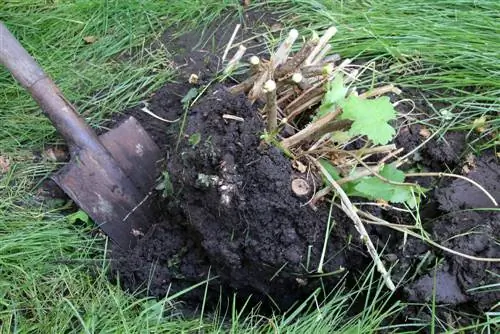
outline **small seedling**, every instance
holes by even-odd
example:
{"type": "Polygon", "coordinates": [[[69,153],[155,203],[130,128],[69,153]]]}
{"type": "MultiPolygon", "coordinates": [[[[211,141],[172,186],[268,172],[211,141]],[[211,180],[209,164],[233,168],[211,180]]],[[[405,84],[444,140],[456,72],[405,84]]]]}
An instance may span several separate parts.
{"type": "Polygon", "coordinates": [[[200,143],[201,139],[201,134],[199,133],[195,133],[191,135],[190,134],[188,141],[190,145],[194,148],[200,143]]]}
{"type": "Polygon", "coordinates": [[[174,192],[173,187],[173,185],[171,181],[170,176],[168,171],[164,171],[163,173],[162,171],[162,176],[160,177],[160,181],[156,187],[155,186],[155,190],[162,191],[162,197],[165,198],[172,196],[174,192]]]}

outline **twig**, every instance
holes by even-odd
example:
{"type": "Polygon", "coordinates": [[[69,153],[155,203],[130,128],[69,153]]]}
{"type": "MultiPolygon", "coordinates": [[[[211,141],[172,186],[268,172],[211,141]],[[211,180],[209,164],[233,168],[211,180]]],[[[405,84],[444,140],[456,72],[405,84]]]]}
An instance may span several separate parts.
{"type": "Polygon", "coordinates": [[[315,105],[320,102],[323,98],[323,92],[318,92],[315,96],[311,96],[309,99],[308,98],[304,104],[297,106],[294,110],[290,111],[287,117],[288,117],[289,121],[292,121],[296,116],[300,114],[304,111],[315,105]]]}
{"type": "Polygon", "coordinates": [[[244,118],[237,116],[229,114],[223,114],[222,117],[224,119],[228,119],[237,121],[242,122],[244,122],[244,118]]]}
{"type": "Polygon", "coordinates": [[[291,29],[286,39],[282,43],[279,47],[277,51],[271,56],[271,60],[272,68],[275,69],[286,61],[291,50],[293,44],[297,38],[299,34],[297,30],[295,29],[291,29]]]}
{"type": "Polygon", "coordinates": [[[444,176],[458,178],[468,182],[474,185],[475,186],[485,194],[491,201],[494,205],[494,206],[498,206],[498,204],[494,197],[483,187],[479,184],[473,180],[467,177],[455,174],[438,172],[424,172],[422,173],[409,173],[405,175],[408,177],[412,177],[433,176],[442,177],[444,176]]]}
{"type": "Polygon", "coordinates": [[[239,30],[241,26],[241,24],[237,24],[229,41],[226,47],[222,57],[222,62],[224,62],[230,49],[235,38],[237,33],[239,30]]]}
{"type": "Polygon", "coordinates": [[[316,160],[315,161],[316,166],[320,169],[322,173],[337,192],[341,199],[342,209],[352,220],[356,229],[360,235],[361,239],[366,246],[368,251],[374,262],[386,285],[391,291],[395,291],[395,286],[391,279],[389,272],[387,271],[378,254],[360,218],[357,213],[358,210],[353,205],[344,191],[331,176],[325,168],[316,160]]]}
{"type": "Polygon", "coordinates": [[[364,98],[368,98],[381,95],[392,92],[393,93],[399,95],[403,92],[402,91],[393,85],[391,84],[389,85],[381,86],[369,91],[367,91],[359,95],[359,97],[364,98]]]}
{"type": "Polygon", "coordinates": [[[265,112],[267,116],[267,129],[268,133],[272,133],[277,127],[277,106],[276,99],[277,101],[276,92],[276,84],[274,80],[269,80],[263,85],[263,90],[266,95],[266,104],[264,108],[265,112]]]}
{"type": "Polygon", "coordinates": [[[317,35],[304,44],[302,48],[289,60],[277,68],[275,75],[276,78],[281,78],[294,71],[302,64],[313,49],[318,43],[319,39],[317,35]]]}
{"type": "Polygon", "coordinates": [[[316,89],[319,93],[323,94],[325,91],[325,87],[324,89],[323,85],[326,81],[326,79],[324,79],[320,81],[311,86],[310,88],[305,91],[304,91],[294,100],[289,104],[287,106],[284,110],[291,110],[293,106],[297,104],[298,105],[303,99],[308,100],[309,95],[316,95],[316,89]]]}
{"type": "Polygon", "coordinates": [[[234,94],[245,93],[249,92],[252,88],[254,84],[257,79],[258,75],[255,75],[251,77],[246,79],[240,83],[231,87],[228,89],[230,93],[234,94]]]}
{"type": "Polygon", "coordinates": [[[271,63],[265,63],[267,64],[262,64],[263,69],[257,76],[249,93],[248,98],[252,103],[256,101],[257,99],[261,98],[262,91],[262,87],[266,81],[272,79],[271,70],[271,63]]]}
{"type": "Polygon", "coordinates": [[[335,112],[331,112],[322,117],[309,125],[297,133],[290,137],[284,139],[281,142],[282,147],[289,148],[296,145],[309,138],[321,130],[326,126],[342,112],[338,108],[335,112]]]}
{"type": "Polygon", "coordinates": [[[336,28],[332,26],[327,30],[319,40],[318,44],[316,46],[306,59],[304,62],[305,65],[311,65],[314,59],[320,52],[334,35],[336,34],[337,30],[336,28]]]}
{"type": "Polygon", "coordinates": [[[333,63],[326,63],[328,64],[315,65],[305,66],[301,68],[302,73],[304,77],[308,78],[318,76],[329,76],[333,73],[334,69],[334,67],[333,63]]]}
{"type": "Polygon", "coordinates": [[[320,64],[326,55],[331,49],[332,48],[331,44],[326,44],[323,48],[316,56],[312,62],[311,65],[313,65],[320,64]]]}
{"type": "Polygon", "coordinates": [[[228,63],[228,64],[225,69],[224,72],[226,74],[230,73],[234,68],[236,64],[240,61],[246,51],[246,47],[244,45],[240,45],[236,53],[235,54],[228,63]]]}

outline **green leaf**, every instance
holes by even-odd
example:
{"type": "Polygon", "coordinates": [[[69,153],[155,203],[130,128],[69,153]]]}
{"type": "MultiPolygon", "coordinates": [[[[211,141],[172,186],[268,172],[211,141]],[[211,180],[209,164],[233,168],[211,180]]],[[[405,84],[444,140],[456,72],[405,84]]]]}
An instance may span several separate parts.
{"type": "MultiPolygon", "coordinates": [[[[327,160],[325,159],[319,159],[319,162],[322,166],[334,180],[336,180],[340,179],[340,175],[336,168],[327,160]]],[[[328,182],[324,182],[327,183],[328,185],[328,182]]]]}
{"type": "Polygon", "coordinates": [[[191,135],[190,136],[188,140],[189,144],[193,147],[195,147],[201,141],[201,137],[200,133],[195,133],[191,135]]]}
{"type": "Polygon", "coordinates": [[[396,112],[391,103],[388,97],[381,97],[374,99],[363,99],[357,96],[351,95],[348,98],[340,102],[343,112],[339,119],[346,119],[354,121],[349,131],[351,136],[360,135],[366,135],[375,144],[386,144],[392,139],[395,134],[395,129],[387,122],[396,118],[396,112]]]}
{"type": "Polygon", "coordinates": [[[190,107],[189,106],[189,104],[197,97],[198,93],[198,89],[196,88],[191,88],[181,100],[181,104],[182,103],[184,108],[190,107]]]}
{"type": "Polygon", "coordinates": [[[317,115],[316,113],[316,118],[320,118],[330,112],[334,111],[336,107],[341,101],[345,99],[345,96],[347,92],[347,88],[344,85],[343,75],[337,75],[334,80],[327,84],[327,91],[324,96],[322,102],[321,107],[320,105],[317,115]]]}
{"type": "MultiPolygon", "coordinates": [[[[375,176],[365,177],[355,183],[354,190],[358,193],[356,194],[366,198],[375,200],[380,199],[394,203],[406,203],[411,207],[416,207],[416,202],[413,193],[414,190],[418,190],[416,186],[415,187],[403,185],[397,185],[386,182],[375,176]]],[[[403,172],[391,165],[385,165],[379,174],[388,180],[399,183],[404,182],[405,176],[403,172]]]]}

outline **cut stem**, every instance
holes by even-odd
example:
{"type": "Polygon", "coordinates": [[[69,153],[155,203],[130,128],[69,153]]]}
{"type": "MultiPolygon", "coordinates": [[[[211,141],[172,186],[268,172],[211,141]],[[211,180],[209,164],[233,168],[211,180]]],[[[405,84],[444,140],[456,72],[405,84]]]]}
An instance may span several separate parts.
{"type": "Polygon", "coordinates": [[[237,33],[239,30],[241,26],[241,24],[237,24],[229,41],[226,47],[222,57],[222,62],[224,62],[231,47],[233,43],[237,33]]]}
{"type": "Polygon", "coordinates": [[[271,57],[272,68],[275,69],[280,65],[286,62],[286,61],[291,50],[293,44],[297,38],[299,34],[297,30],[295,29],[291,29],[287,37],[279,47],[278,49],[271,57]]]}
{"type": "Polygon", "coordinates": [[[277,105],[276,88],[276,84],[274,80],[269,80],[263,85],[263,90],[266,95],[266,104],[264,109],[267,116],[267,129],[268,133],[273,133],[277,128],[277,105]]]}
{"type": "Polygon", "coordinates": [[[275,73],[275,78],[280,78],[284,77],[297,69],[305,60],[313,49],[318,44],[319,40],[316,36],[303,45],[303,46],[291,59],[287,61],[282,65],[278,67],[275,73]]]}
{"type": "Polygon", "coordinates": [[[316,46],[306,59],[304,62],[305,65],[311,65],[316,56],[317,56],[333,36],[336,34],[337,30],[336,28],[332,26],[327,30],[319,40],[318,44],[316,46]]]}
{"type": "Polygon", "coordinates": [[[340,114],[342,110],[338,109],[336,111],[328,113],[324,116],[309,125],[294,135],[285,139],[281,141],[281,145],[286,148],[289,148],[298,144],[302,142],[307,139],[311,138],[326,126],[340,114]]]}

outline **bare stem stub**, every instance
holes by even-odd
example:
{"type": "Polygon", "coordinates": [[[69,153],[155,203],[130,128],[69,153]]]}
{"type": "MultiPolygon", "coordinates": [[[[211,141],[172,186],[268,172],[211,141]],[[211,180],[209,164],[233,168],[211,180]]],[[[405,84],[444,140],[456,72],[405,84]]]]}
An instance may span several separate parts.
{"type": "Polygon", "coordinates": [[[286,61],[291,50],[293,44],[299,35],[298,31],[295,29],[291,29],[287,37],[284,42],[280,45],[277,51],[273,54],[271,58],[271,62],[273,67],[273,69],[275,69],[280,65],[286,62],[286,61]]]}
{"type": "Polygon", "coordinates": [[[250,70],[251,74],[255,74],[259,72],[260,68],[260,61],[259,57],[254,55],[255,56],[250,57],[249,61],[250,65],[250,70]]]}
{"type": "Polygon", "coordinates": [[[269,80],[264,83],[263,90],[266,95],[266,99],[265,112],[267,116],[267,132],[272,133],[277,127],[277,109],[276,84],[274,80],[269,80]]]}

